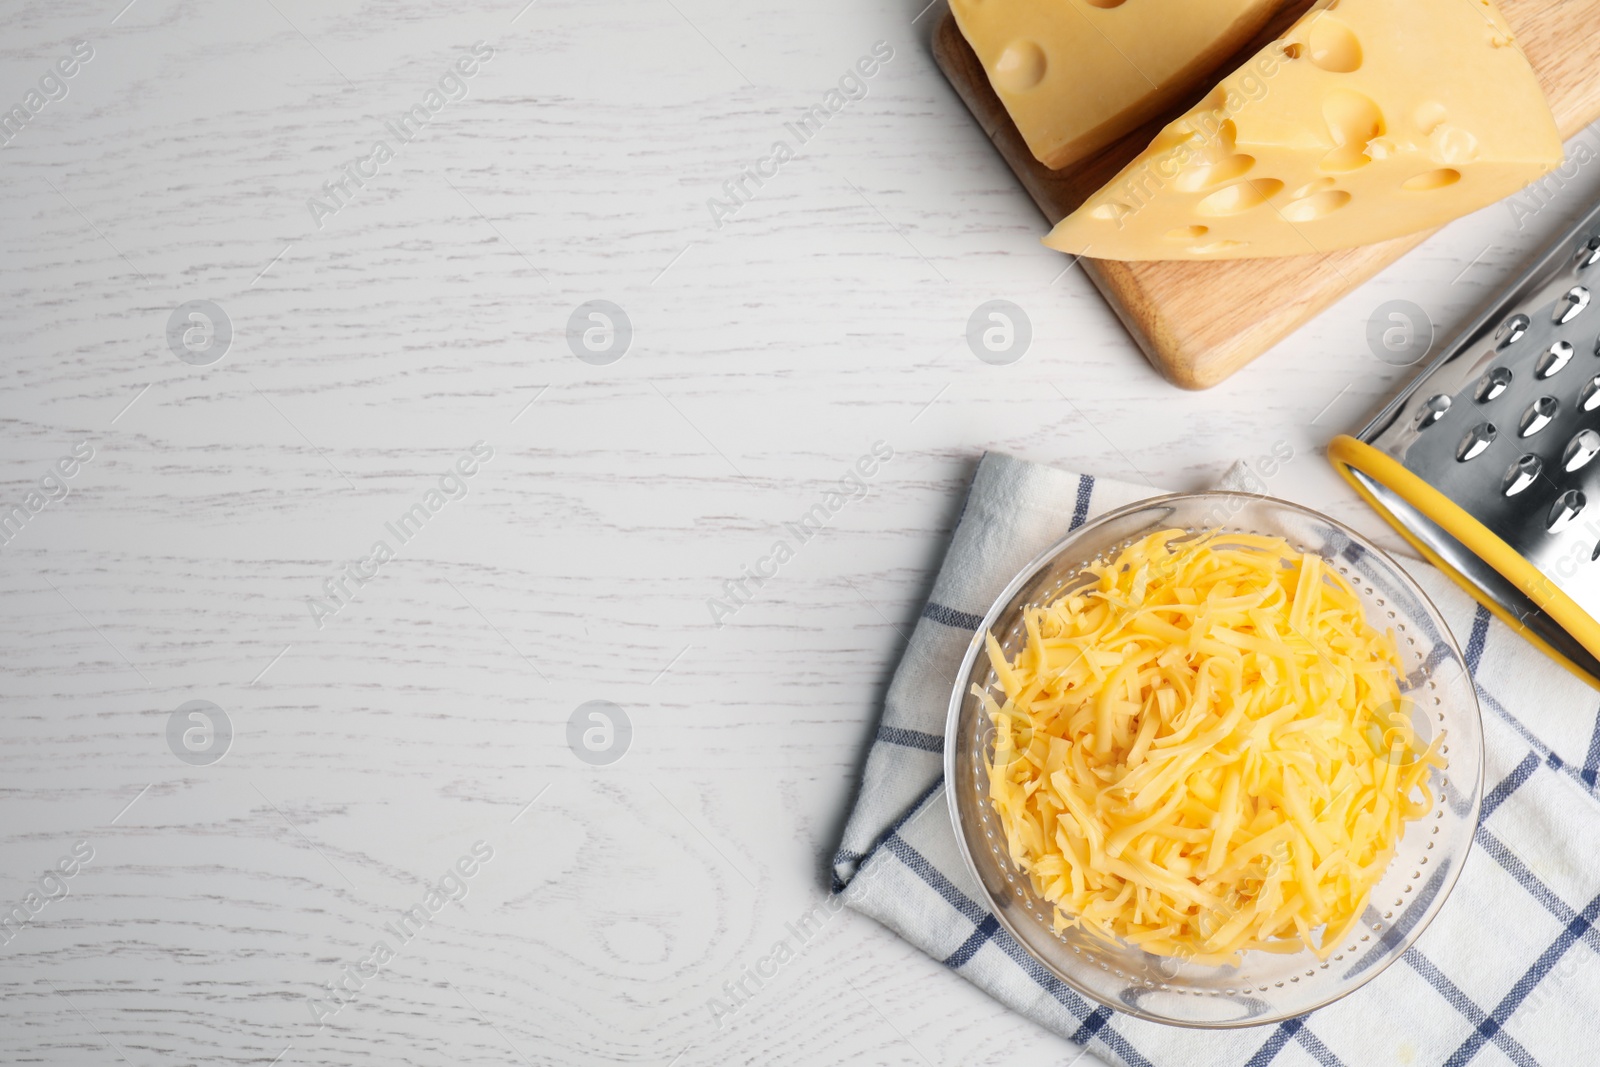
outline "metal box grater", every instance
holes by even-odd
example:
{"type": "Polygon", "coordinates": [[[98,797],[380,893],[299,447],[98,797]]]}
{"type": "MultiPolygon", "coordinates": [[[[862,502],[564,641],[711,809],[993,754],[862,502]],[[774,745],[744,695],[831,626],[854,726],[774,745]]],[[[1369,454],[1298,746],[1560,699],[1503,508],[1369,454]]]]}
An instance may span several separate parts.
{"type": "Polygon", "coordinates": [[[1508,623],[1595,685],[1600,686],[1600,457],[1600,307],[1590,307],[1600,289],[1600,209],[1596,209],[1557,241],[1354,437],[1342,435],[1329,444],[1329,458],[1360,494],[1433,562],[1508,623]]]}

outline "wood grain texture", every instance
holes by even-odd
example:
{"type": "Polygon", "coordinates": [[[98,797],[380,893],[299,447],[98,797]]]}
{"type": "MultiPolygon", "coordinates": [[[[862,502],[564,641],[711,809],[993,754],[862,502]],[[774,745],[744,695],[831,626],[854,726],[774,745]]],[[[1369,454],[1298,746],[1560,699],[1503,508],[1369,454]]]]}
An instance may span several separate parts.
{"type": "MultiPolygon", "coordinates": [[[[1425,232],[1383,243],[1318,255],[1279,259],[1208,262],[1124,262],[1084,258],[1080,263],[1151,362],[1170,381],[1186,389],[1206,389],[1223,381],[1428,238],[1425,232]]],[[[951,16],[946,16],[935,29],[934,53],[941,68],[1051,225],[1069,214],[1141,152],[1166,123],[1195,104],[1215,79],[1197,88],[1185,101],[1094,157],[1058,172],[1045,167],[1031,155],[951,16]]],[[[1595,48],[1586,43],[1600,39],[1600,0],[1501,0],[1500,6],[1539,76],[1564,139],[1574,136],[1600,116],[1600,79],[1594,78],[1595,48]]],[[[1238,58],[1247,58],[1311,7],[1311,0],[1293,0],[1238,58]]]]}

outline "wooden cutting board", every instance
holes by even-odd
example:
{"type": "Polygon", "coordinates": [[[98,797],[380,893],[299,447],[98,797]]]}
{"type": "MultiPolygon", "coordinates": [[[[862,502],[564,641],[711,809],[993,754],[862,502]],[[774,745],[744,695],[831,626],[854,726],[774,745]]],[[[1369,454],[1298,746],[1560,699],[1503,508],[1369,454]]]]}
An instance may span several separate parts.
{"type": "MultiPolygon", "coordinates": [[[[1213,262],[1124,262],[1084,259],[1081,264],[1155,367],[1176,386],[1201,390],[1219,383],[1429,236],[1423,233],[1376,245],[1313,256],[1213,262]]],[[[933,34],[934,59],[1051,225],[1070,213],[1145,148],[1167,122],[1195,105],[1216,79],[1197,87],[1192,97],[1096,156],[1056,172],[1034,159],[991,87],[979,62],[947,10],[933,34]]],[[[1500,7],[1537,72],[1564,138],[1570,138],[1600,117],[1600,0],[1500,0],[1500,7]]],[[[1312,0],[1293,0],[1229,68],[1237,65],[1280,34],[1311,6],[1312,0]]]]}

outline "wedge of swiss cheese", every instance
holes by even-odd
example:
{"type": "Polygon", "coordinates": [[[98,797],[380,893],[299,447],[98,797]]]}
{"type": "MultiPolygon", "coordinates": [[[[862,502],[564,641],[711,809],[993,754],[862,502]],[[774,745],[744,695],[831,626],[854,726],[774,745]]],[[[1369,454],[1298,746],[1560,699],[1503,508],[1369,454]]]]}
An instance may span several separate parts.
{"type": "Polygon", "coordinates": [[[1045,165],[1057,169],[1099,150],[1177,102],[1177,97],[1203,83],[1261,29],[1285,0],[950,0],[957,23],[1030,150],[1045,165]]]}
{"type": "Polygon", "coordinates": [[[1112,260],[1201,260],[1302,255],[1374,243],[1434,227],[1500,200],[1559,165],[1564,154],[1548,101],[1505,21],[1490,0],[1322,0],[1285,34],[1225,79],[1195,108],[1166,127],[1140,156],[1053,230],[1044,243],[1065,252],[1112,260]]]}

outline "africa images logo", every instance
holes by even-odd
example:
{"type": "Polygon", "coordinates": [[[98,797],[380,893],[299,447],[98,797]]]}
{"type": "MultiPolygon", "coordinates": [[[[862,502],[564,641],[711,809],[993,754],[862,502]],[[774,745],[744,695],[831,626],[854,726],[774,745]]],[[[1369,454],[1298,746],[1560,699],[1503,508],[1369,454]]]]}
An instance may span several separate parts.
{"type": "Polygon", "coordinates": [[[338,978],[324,983],[321,994],[306,997],[306,1004],[319,1027],[350,1003],[369,981],[375,979],[408,944],[451,902],[464,900],[470,891],[470,882],[494,856],[494,848],[485,841],[479,840],[432,884],[423,898],[382,927],[387,936],[374,940],[367,955],[357,962],[344,964],[338,978]]]}
{"type": "Polygon", "coordinates": [[[783,123],[785,137],[773,142],[769,153],[742,169],[736,177],[724,181],[721,188],[727,200],[709,197],[706,204],[715,228],[719,229],[745,206],[768,181],[776,177],[784,164],[797,157],[803,147],[819,134],[830,119],[844,110],[848,104],[864,99],[869,91],[869,82],[895,55],[893,47],[881,39],[873,45],[870,55],[862,56],[837,79],[836,86],[827,90],[819,103],[811,105],[793,121],[783,123]]]}
{"type": "Polygon", "coordinates": [[[798,547],[807,543],[823,531],[831,520],[850,503],[864,499],[870,491],[868,481],[895,456],[893,447],[885,441],[877,440],[822,497],[795,521],[782,523],[786,536],[777,539],[767,554],[742,567],[740,577],[723,581],[722,597],[708,596],[705,603],[715,627],[719,629],[755,597],[750,585],[758,589],[777,576],[782,568],[795,557],[798,547]]]}
{"type": "Polygon", "coordinates": [[[494,455],[493,447],[482,440],[476,442],[437,478],[437,488],[429,488],[417,503],[413,504],[393,521],[384,523],[385,531],[396,541],[393,546],[383,537],[374,541],[365,557],[346,562],[339,573],[324,580],[322,588],[325,598],[306,596],[305,601],[312,619],[320,631],[328,618],[336,615],[352,602],[363,587],[377,576],[383,565],[397,557],[397,547],[404,547],[419,534],[425,524],[452,502],[467,497],[470,487],[469,482],[494,455]]]}
{"type": "Polygon", "coordinates": [[[19,503],[11,504],[0,503],[0,545],[9,545],[32,519],[48,506],[65,500],[72,492],[67,480],[72,478],[96,455],[93,446],[85,439],[72,448],[71,453],[56,460],[37,481],[36,487],[30,487],[19,503]]]}
{"type": "MultiPolygon", "coordinates": [[[[459,57],[437,81],[437,87],[430,87],[423,95],[422,99],[396,118],[385,122],[385,128],[400,147],[416,138],[447,105],[464,100],[470,91],[468,83],[495,54],[495,49],[480,40],[471,47],[470,52],[459,57]]],[[[396,150],[386,139],[376,139],[370,152],[347,163],[336,178],[322,183],[323,198],[307,197],[306,206],[317,228],[322,230],[326,218],[336,215],[351,202],[367,182],[378,177],[384,167],[396,157],[396,150]]]]}

